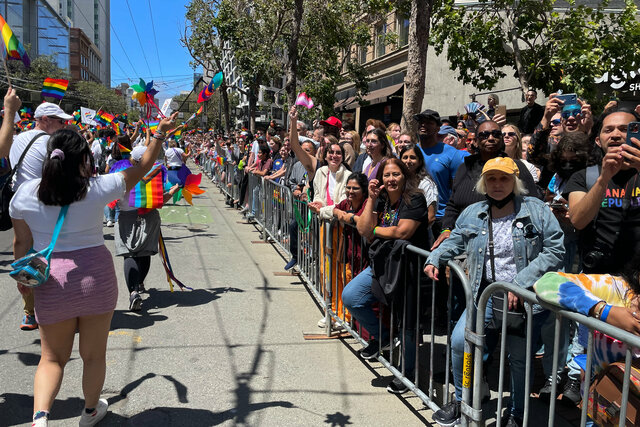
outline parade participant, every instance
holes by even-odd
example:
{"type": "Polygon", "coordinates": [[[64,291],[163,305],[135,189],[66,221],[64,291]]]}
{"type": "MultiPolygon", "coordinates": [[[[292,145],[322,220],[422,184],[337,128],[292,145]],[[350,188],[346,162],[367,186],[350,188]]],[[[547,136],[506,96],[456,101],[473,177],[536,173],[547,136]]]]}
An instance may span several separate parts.
{"type": "MultiPolygon", "coordinates": [[[[36,109],[34,116],[36,123],[34,129],[23,132],[13,138],[13,124],[11,120],[3,120],[0,142],[0,157],[9,157],[10,165],[17,165],[20,158],[26,152],[23,159],[14,176],[13,187],[14,192],[18,190],[22,184],[29,180],[40,178],[42,174],[42,167],[46,157],[49,135],[60,129],[64,128],[67,120],[71,119],[72,115],[68,115],[58,106],[51,103],[42,103],[36,109]]],[[[32,293],[22,294],[23,304],[23,316],[20,328],[24,330],[33,330],[38,328],[34,313],[34,303],[32,293]]],[[[5,117],[13,117],[20,107],[21,102],[14,89],[10,87],[4,99],[5,117]]]]}
{"type": "Polygon", "coordinates": [[[103,207],[108,201],[124,196],[150,169],[161,147],[164,132],[171,128],[177,113],[170,118],[161,121],[146,156],[142,157],[139,164],[119,173],[95,177],[92,154],[85,140],[77,133],[67,130],[61,130],[53,134],[48,143],[41,179],[33,179],[22,184],[11,201],[10,211],[15,227],[14,258],[19,259],[32,247],[37,251],[44,249],[51,240],[55,224],[62,206],[70,205],[53,254],[49,279],[42,285],[34,289],[18,284],[21,293],[34,293],[35,314],[39,324],[42,353],[34,381],[34,426],[47,426],[50,410],[61,384],[64,368],[70,356],[76,331],[80,334],[80,355],[83,360],[83,389],[85,404],[79,426],[95,425],[107,414],[107,399],[99,399],[104,381],[106,367],[105,358],[108,333],[117,299],[117,281],[111,255],[104,245],[101,220],[103,207]]]}
{"type": "MultiPolygon", "coordinates": [[[[511,282],[519,287],[528,288],[546,272],[560,268],[564,251],[562,231],[551,211],[538,199],[524,196],[525,188],[519,177],[519,169],[515,162],[507,157],[495,157],[485,163],[476,185],[477,191],[488,199],[472,204],[461,213],[450,236],[431,253],[425,264],[425,273],[432,279],[437,280],[444,271],[439,267],[462,253],[466,253],[469,279],[475,302],[486,286],[497,281],[511,282]]],[[[526,338],[510,333],[506,338],[511,376],[511,402],[507,416],[512,425],[522,425],[525,395],[523,389],[526,359],[532,355],[525,354],[526,338]]],[[[452,366],[456,395],[456,399],[441,408],[433,417],[438,424],[445,426],[454,425],[460,417],[460,403],[462,395],[463,350],[464,346],[465,316],[464,311],[451,334],[452,366]]],[[[539,306],[534,306],[532,342],[536,342],[548,314],[539,306]]],[[[515,310],[521,303],[516,295],[509,293],[509,310],[515,310]]],[[[488,307],[484,317],[488,324],[494,316],[492,309],[488,307]]],[[[484,128],[494,122],[487,121],[480,125],[479,133],[485,132],[484,128]]],[[[550,375],[551,367],[545,367],[545,374],[550,375]]]]}

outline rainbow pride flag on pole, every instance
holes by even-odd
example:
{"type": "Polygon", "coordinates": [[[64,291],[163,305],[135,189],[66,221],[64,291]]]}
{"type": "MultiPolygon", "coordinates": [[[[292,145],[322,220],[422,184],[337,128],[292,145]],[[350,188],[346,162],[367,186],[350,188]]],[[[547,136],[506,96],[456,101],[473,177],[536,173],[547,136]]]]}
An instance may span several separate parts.
{"type": "Polygon", "coordinates": [[[43,85],[42,92],[42,97],[52,97],[58,99],[62,99],[64,96],[69,84],[68,80],[62,79],[45,78],[43,85]]]}
{"type": "Polygon", "coordinates": [[[101,122],[106,125],[107,124],[111,124],[115,117],[112,115],[100,109],[96,114],[93,120],[97,120],[101,122]]]}
{"type": "Polygon", "coordinates": [[[21,60],[26,68],[30,67],[30,60],[22,44],[18,40],[3,17],[0,14],[0,27],[4,44],[6,51],[6,56],[8,59],[21,60]]]}

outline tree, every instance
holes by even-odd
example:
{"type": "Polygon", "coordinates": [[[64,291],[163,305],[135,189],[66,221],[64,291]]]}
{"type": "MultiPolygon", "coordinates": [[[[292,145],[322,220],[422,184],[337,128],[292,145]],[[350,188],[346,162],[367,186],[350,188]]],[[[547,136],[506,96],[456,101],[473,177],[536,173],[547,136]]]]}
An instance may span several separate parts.
{"type": "Polygon", "coordinates": [[[68,93],[70,95],[65,95],[65,100],[74,102],[74,110],[82,106],[97,110],[100,108],[112,114],[119,114],[127,112],[126,105],[124,98],[111,89],[108,88],[101,84],[88,81],[73,81],[70,85],[68,93]]]}
{"type": "MultiPolygon", "coordinates": [[[[200,65],[207,69],[212,68],[214,65],[218,70],[222,70],[222,62],[223,48],[218,37],[217,23],[218,21],[216,12],[220,3],[216,0],[192,0],[187,6],[187,11],[186,15],[187,23],[184,34],[181,38],[181,42],[188,50],[194,62],[193,66],[200,65]]],[[[230,116],[230,108],[228,95],[227,91],[229,87],[226,82],[226,77],[217,91],[221,92],[223,108],[222,110],[225,120],[225,129],[227,133],[231,127],[230,116]]]]}
{"type": "Polygon", "coordinates": [[[458,70],[458,79],[479,89],[491,89],[511,69],[523,92],[530,87],[540,89],[548,94],[560,89],[590,98],[596,95],[595,78],[608,71],[626,72],[636,70],[640,61],[640,52],[636,47],[640,42],[640,28],[635,18],[638,9],[632,0],[626,0],[623,8],[616,12],[608,11],[609,1],[599,2],[596,8],[579,5],[574,1],[562,2],[562,10],[556,6],[556,0],[482,0],[472,6],[457,6],[454,0],[438,0],[434,13],[432,40],[438,54],[445,51],[452,70],[458,70]]]}
{"type": "Polygon", "coordinates": [[[402,115],[401,122],[401,128],[411,133],[416,133],[417,124],[413,118],[414,115],[420,112],[424,96],[426,71],[427,55],[429,44],[429,39],[431,15],[434,0],[411,0],[410,9],[409,27],[407,73],[405,79],[405,84],[402,115]]]}

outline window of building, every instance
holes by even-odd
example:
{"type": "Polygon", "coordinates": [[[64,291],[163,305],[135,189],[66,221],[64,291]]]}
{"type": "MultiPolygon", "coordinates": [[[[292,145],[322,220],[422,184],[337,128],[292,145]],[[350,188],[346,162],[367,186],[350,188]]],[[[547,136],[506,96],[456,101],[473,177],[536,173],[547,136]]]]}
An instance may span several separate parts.
{"type": "Polygon", "coordinates": [[[386,39],[387,25],[385,21],[376,25],[375,30],[375,46],[376,58],[384,55],[386,51],[385,40],[386,39]]]}
{"type": "Polygon", "coordinates": [[[38,3],[37,10],[37,31],[38,37],[37,50],[38,55],[48,55],[53,57],[59,67],[65,70],[69,70],[69,29],[60,21],[55,13],[47,6],[42,3],[38,3]]]}
{"type": "Polygon", "coordinates": [[[407,16],[399,15],[397,23],[398,43],[398,47],[405,47],[408,43],[409,27],[409,20],[407,16]]]}
{"type": "Polygon", "coordinates": [[[263,101],[269,103],[274,103],[275,101],[275,91],[265,90],[263,94],[263,101]]]}
{"type": "Polygon", "coordinates": [[[368,47],[366,46],[360,46],[358,49],[358,59],[360,64],[363,64],[367,62],[367,55],[368,47]]]}

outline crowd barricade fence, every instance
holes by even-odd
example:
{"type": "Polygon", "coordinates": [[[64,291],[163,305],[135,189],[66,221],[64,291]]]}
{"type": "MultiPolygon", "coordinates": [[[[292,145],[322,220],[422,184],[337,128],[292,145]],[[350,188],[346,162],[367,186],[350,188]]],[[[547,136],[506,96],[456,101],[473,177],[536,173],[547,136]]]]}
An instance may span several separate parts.
{"type": "Polygon", "coordinates": [[[267,179],[263,179],[263,185],[265,197],[264,202],[264,233],[274,241],[286,255],[291,256],[289,227],[291,222],[295,220],[293,210],[293,197],[290,188],[275,182],[267,179]]]}
{"type": "MultiPolygon", "coordinates": [[[[556,396],[558,381],[558,367],[560,363],[564,365],[565,361],[559,359],[561,329],[563,320],[574,321],[588,329],[588,333],[586,372],[592,372],[594,352],[594,331],[599,331],[626,344],[625,372],[631,372],[632,348],[640,348],[640,336],[635,335],[600,320],[570,311],[564,310],[540,300],[534,292],[506,282],[497,282],[490,285],[482,292],[477,303],[475,332],[467,328],[467,338],[474,344],[473,395],[473,403],[470,407],[463,402],[461,410],[464,417],[473,426],[484,425],[481,401],[482,397],[481,388],[483,373],[483,355],[487,329],[484,320],[488,302],[493,294],[502,292],[504,300],[503,312],[508,312],[508,292],[513,293],[523,301],[527,320],[526,325],[526,357],[524,392],[524,426],[531,425],[531,398],[533,351],[533,346],[537,344],[532,342],[533,312],[532,305],[538,304],[548,311],[554,322],[554,350],[552,354],[552,368],[551,373],[554,377],[552,384],[551,396],[556,396]]],[[[497,426],[501,425],[500,413],[503,407],[506,357],[507,316],[503,316],[499,346],[498,400],[496,412],[497,426]]],[[[619,412],[620,421],[619,426],[624,426],[629,392],[630,375],[626,375],[622,387],[622,397],[619,412]]],[[[588,402],[593,375],[586,374],[582,390],[582,402],[588,402]]],[[[557,400],[552,398],[549,405],[548,427],[556,425],[556,409],[557,400]]],[[[586,426],[588,405],[582,404],[580,426],[586,426]]]]}

